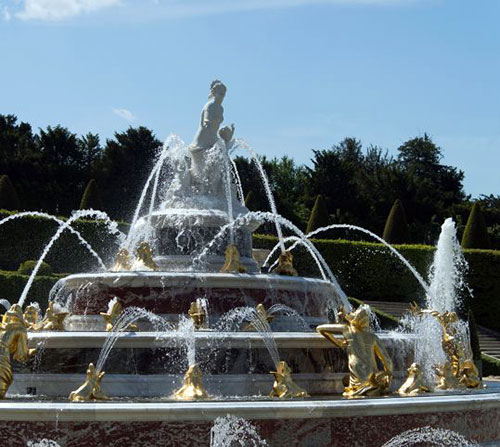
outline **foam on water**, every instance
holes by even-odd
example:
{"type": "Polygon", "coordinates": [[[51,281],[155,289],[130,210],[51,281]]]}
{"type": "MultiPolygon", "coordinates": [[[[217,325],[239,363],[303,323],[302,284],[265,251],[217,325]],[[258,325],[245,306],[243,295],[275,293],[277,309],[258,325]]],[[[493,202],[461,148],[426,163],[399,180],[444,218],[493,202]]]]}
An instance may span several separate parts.
{"type": "Polygon", "coordinates": [[[216,418],[210,432],[210,447],[261,447],[268,446],[267,442],[260,437],[255,427],[248,421],[242,418],[230,415],[226,415],[228,416],[216,418]]]}
{"type": "Polygon", "coordinates": [[[461,435],[452,431],[439,428],[433,428],[428,426],[406,431],[397,436],[384,444],[382,447],[458,447],[475,447],[477,444],[468,440],[461,435]]]}

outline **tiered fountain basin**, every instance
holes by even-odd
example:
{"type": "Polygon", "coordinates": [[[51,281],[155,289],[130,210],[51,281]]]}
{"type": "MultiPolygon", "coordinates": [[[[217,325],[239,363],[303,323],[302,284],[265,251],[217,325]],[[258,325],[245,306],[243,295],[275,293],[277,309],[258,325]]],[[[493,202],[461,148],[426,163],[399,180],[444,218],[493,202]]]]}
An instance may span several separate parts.
{"type": "MultiPolygon", "coordinates": [[[[67,321],[67,329],[88,331],[104,330],[104,321],[99,314],[106,311],[110,300],[117,296],[124,307],[136,306],[176,321],[179,315],[186,315],[191,302],[199,298],[208,299],[210,318],[215,321],[222,315],[235,308],[246,306],[254,307],[261,302],[267,309],[275,304],[286,305],[298,313],[312,327],[325,322],[326,309],[329,302],[337,303],[334,288],[330,282],[312,278],[279,276],[270,274],[232,274],[181,272],[118,272],[114,273],[82,274],[71,275],[59,281],[54,288],[69,296],[66,306],[71,314],[67,321]]],[[[287,324],[293,325],[295,320],[289,318],[287,324]]]]}
{"type": "Polygon", "coordinates": [[[259,434],[271,447],[382,447],[384,443],[406,430],[428,426],[455,431],[482,446],[500,446],[500,387],[489,382],[486,390],[471,392],[436,393],[418,397],[391,397],[350,400],[340,399],[270,400],[251,400],[241,401],[225,400],[194,402],[145,401],[133,402],[122,401],[91,403],[44,402],[37,398],[16,398],[0,402],[0,441],[2,445],[24,446],[28,440],[45,438],[55,440],[60,446],[83,447],[105,446],[110,447],[163,447],[167,446],[186,447],[208,447],[210,443],[210,431],[215,419],[229,414],[250,420],[256,427],[259,434]]]}
{"type": "MultiPolygon", "coordinates": [[[[168,399],[182,384],[183,375],[187,368],[185,339],[176,332],[159,333],[145,332],[119,334],[115,345],[104,367],[106,375],[102,383],[102,391],[110,397],[168,399]]],[[[192,334],[198,362],[204,373],[204,383],[208,393],[218,399],[226,397],[241,399],[250,396],[257,399],[267,396],[271,390],[274,379],[270,372],[276,369],[262,335],[255,332],[222,332],[198,331],[192,334]]],[[[96,362],[101,348],[109,335],[104,332],[41,332],[29,334],[29,346],[41,350],[41,357],[30,367],[16,367],[14,381],[9,391],[12,395],[34,395],[53,398],[65,398],[83,382],[83,373],[90,362],[96,362]]],[[[273,336],[281,358],[292,367],[294,380],[312,395],[327,396],[339,396],[345,387],[343,383],[348,371],[346,357],[342,350],[334,348],[326,339],[313,332],[274,332],[273,336]]],[[[393,387],[395,391],[405,378],[408,360],[400,352],[412,355],[412,337],[396,338],[390,334],[381,334],[382,341],[395,360],[393,387]]]]}

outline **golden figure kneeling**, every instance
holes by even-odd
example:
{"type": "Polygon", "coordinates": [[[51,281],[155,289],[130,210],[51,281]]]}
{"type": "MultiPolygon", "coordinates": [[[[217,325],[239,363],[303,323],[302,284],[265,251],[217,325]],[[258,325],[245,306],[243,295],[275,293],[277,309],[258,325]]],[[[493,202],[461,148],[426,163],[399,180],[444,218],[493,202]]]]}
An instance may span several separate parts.
{"type": "Polygon", "coordinates": [[[241,264],[240,255],[237,246],[233,244],[229,244],[226,249],[225,254],[225,262],[220,271],[222,273],[244,273],[248,270],[241,264]]]}
{"type": "Polygon", "coordinates": [[[101,388],[101,381],[106,372],[99,372],[95,367],[93,363],[90,363],[87,370],[86,375],[86,379],[82,385],[77,389],[69,394],[69,400],[73,402],[85,402],[95,400],[108,400],[109,398],[102,393],[101,388]]]}
{"type": "Polygon", "coordinates": [[[405,396],[415,396],[421,393],[428,392],[431,390],[423,384],[423,371],[418,363],[413,363],[408,369],[408,377],[398,390],[398,394],[405,396]]]}
{"type": "Polygon", "coordinates": [[[285,253],[280,253],[278,261],[278,266],[271,272],[279,275],[288,276],[297,276],[298,274],[297,270],[293,267],[293,256],[290,251],[285,251],[285,253]]]}
{"type": "Polygon", "coordinates": [[[137,248],[135,252],[136,259],[131,268],[133,270],[139,271],[142,270],[148,270],[157,271],[160,269],[153,259],[152,250],[148,242],[141,242],[137,248]]]}
{"type": "Polygon", "coordinates": [[[308,393],[294,382],[291,376],[292,372],[291,369],[285,361],[280,361],[276,371],[270,373],[274,375],[275,379],[272,390],[269,396],[271,397],[284,398],[300,398],[309,397],[308,393]]]}
{"type": "Polygon", "coordinates": [[[346,397],[376,396],[388,393],[392,378],[393,364],[385,348],[381,343],[378,337],[370,329],[370,318],[368,308],[362,305],[356,310],[347,314],[342,308],[338,314],[339,324],[325,324],[317,327],[317,331],[335,345],[346,350],[348,358],[349,376],[349,383],[342,394],[346,397]],[[333,334],[341,334],[343,339],[337,339],[333,334]]]}

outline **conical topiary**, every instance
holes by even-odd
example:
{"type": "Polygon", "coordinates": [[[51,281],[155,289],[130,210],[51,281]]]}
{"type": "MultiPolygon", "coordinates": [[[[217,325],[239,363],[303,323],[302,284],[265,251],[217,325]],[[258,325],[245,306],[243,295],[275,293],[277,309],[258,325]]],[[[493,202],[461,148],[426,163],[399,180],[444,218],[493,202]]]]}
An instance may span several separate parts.
{"type": "Polygon", "coordinates": [[[247,194],[245,198],[245,206],[251,211],[257,211],[259,210],[257,197],[256,196],[252,190],[250,190],[247,194]]]}
{"type": "Polygon", "coordinates": [[[308,223],[306,231],[307,234],[319,228],[327,226],[329,222],[329,215],[326,203],[325,198],[321,195],[317,195],[308,223]]]}
{"type": "Polygon", "coordinates": [[[20,210],[20,202],[18,196],[10,179],[8,175],[2,175],[0,178],[0,209],[13,210],[20,210]]]}
{"type": "Polygon", "coordinates": [[[487,249],[491,248],[490,240],[485,221],[479,204],[475,202],[472,208],[466,225],[461,244],[463,248],[472,249],[470,248],[479,249],[487,249]]]}
{"type": "Polygon", "coordinates": [[[394,203],[386,222],[383,234],[383,239],[392,244],[401,244],[409,242],[409,230],[405,212],[401,201],[398,198],[394,203]]]}
{"type": "Polygon", "coordinates": [[[80,209],[86,209],[103,210],[103,202],[95,179],[91,179],[88,184],[84,192],[80,205],[80,209]]]}

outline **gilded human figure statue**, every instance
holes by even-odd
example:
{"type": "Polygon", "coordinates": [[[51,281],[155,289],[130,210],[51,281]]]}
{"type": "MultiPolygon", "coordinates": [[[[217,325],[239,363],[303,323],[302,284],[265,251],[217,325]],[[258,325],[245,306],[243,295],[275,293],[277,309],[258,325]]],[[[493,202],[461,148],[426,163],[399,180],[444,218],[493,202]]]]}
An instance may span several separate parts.
{"type": "Polygon", "coordinates": [[[388,393],[392,377],[393,365],[389,355],[377,336],[370,329],[370,319],[368,310],[366,306],[361,306],[354,311],[346,314],[344,308],[338,312],[338,323],[321,325],[316,328],[318,332],[338,347],[346,350],[348,359],[349,374],[349,383],[342,394],[346,397],[376,396],[388,393]],[[342,334],[342,339],[335,338],[335,334],[342,334]]]}
{"type": "Polygon", "coordinates": [[[35,353],[35,349],[28,349],[27,326],[24,320],[22,309],[18,304],[13,304],[10,308],[4,315],[0,329],[0,399],[4,398],[13,380],[11,364],[11,357],[16,360],[22,362],[27,361],[29,357],[35,353]]]}
{"type": "Polygon", "coordinates": [[[442,330],[442,347],[447,359],[445,364],[435,366],[437,378],[437,383],[436,388],[443,390],[453,388],[480,388],[482,385],[478,370],[471,359],[466,358],[466,347],[459,336],[456,324],[459,320],[457,313],[449,311],[441,312],[429,309],[421,310],[417,304],[412,304],[411,309],[412,313],[418,316],[429,315],[435,318],[441,326],[442,330]]]}

